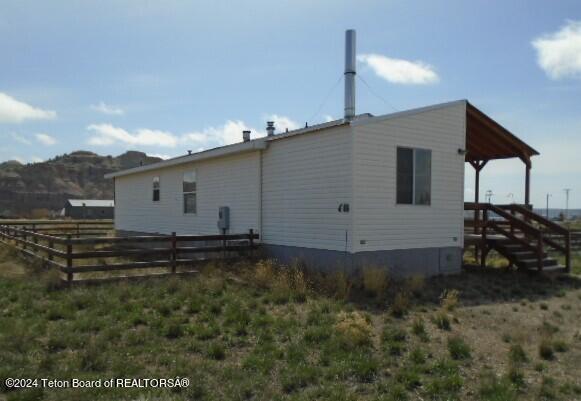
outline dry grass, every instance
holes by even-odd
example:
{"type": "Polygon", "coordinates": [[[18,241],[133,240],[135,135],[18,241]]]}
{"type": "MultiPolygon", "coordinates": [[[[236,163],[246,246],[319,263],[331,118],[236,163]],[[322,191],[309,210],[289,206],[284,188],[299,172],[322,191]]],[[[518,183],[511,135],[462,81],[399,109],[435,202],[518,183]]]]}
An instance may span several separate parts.
{"type": "Polygon", "coordinates": [[[365,345],[369,345],[372,343],[373,329],[370,319],[360,312],[340,312],[337,317],[337,322],[334,327],[342,340],[347,347],[352,348],[365,345]]]}
{"type": "Polygon", "coordinates": [[[410,292],[415,295],[420,295],[424,289],[426,285],[426,279],[422,276],[418,275],[414,275],[409,278],[405,280],[405,288],[410,292]]]}
{"type": "Polygon", "coordinates": [[[393,315],[397,317],[401,317],[408,313],[411,306],[411,300],[409,294],[405,291],[397,292],[390,307],[390,310],[393,315]]]}
{"type": "Polygon", "coordinates": [[[267,288],[271,286],[276,276],[275,267],[275,260],[260,260],[256,265],[254,272],[254,281],[256,285],[263,288],[267,288]]]}
{"type": "Polygon", "coordinates": [[[441,294],[440,298],[441,306],[444,310],[449,311],[453,311],[459,304],[459,297],[460,293],[457,289],[447,290],[447,289],[441,294]]]}
{"type": "Polygon", "coordinates": [[[316,280],[317,287],[323,291],[336,299],[341,300],[347,300],[351,294],[351,290],[353,286],[353,282],[348,277],[345,273],[341,272],[342,271],[324,275],[319,275],[317,282],[316,280]]]}
{"type": "MultiPolygon", "coordinates": [[[[581,279],[573,277],[550,280],[512,273],[480,272],[421,280],[392,281],[381,299],[368,296],[361,278],[351,278],[343,273],[311,274],[299,264],[283,266],[265,260],[254,266],[208,265],[195,277],[109,284],[60,290],[51,288],[50,279],[31,273],[24,279],[0,275],[0,350],[0,377],[16,371],[31,377],[157,377],[176,376],[196,378],[189,390],[150,394],[149,390],[44,392],[43,399],[160,399],[175,400],[202,399],[215,401],[224,399],[331,400],[474,400],[581,400],[581,384],[577,375],[581,351],[581,279]],[[393,318],[393,305],[404,299],[401,318],[393,318]],[[552,349],[552,357],[546,360],[540,353],[541,346],[552,349]]],[[[35,392],[5,392],[0,386],[0,399],[39,399],[35,392]]],[[[0,255],[19,260],[17,256],[0,249],[0,255]]]]}
{"type": "Polygon", "coordinates": [[[376,267],[364,267],[362,275],[362,281],[364,290],[369,294],[379,298],[384,297],[389,285],[389,276],[386,268],[376,267]]]}

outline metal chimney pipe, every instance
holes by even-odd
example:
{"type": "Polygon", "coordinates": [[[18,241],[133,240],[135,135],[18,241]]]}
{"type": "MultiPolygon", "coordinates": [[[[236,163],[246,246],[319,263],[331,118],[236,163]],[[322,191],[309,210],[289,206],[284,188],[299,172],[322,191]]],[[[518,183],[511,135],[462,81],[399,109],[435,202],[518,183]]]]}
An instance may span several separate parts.
{"type": "Polygon", "coordinates": [[[355,94],[356,96],[355,87],[356,63],[356,31],[352,29],[346,31],[345,40],[345,92],[344,115],[345,120],[352,120],[355,116],[355,94]]]}
{"type": "Polygon", "coordinates": [[[268,121],[266,130],[267,132],[267,136],[273,136],[275,131],[274,122],[272,121],[268,121]]]}
{"type": "Polygon", "coordinates": [[[247,142],[250,141],[250,135],[251,131],[249,130],[244,130],[242,131],[243,137],[243,142],[247,142]]]}

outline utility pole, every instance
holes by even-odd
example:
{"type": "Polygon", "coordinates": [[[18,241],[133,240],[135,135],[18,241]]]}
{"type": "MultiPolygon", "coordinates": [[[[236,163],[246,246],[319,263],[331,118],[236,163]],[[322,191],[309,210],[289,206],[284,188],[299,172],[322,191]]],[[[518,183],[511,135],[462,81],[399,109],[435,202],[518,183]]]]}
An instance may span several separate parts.
{"type": "Polygon", "coordinates": [[[568,211],[569,213],[569,194],[571,190],[570,188],[565,188],[564,191],[566,195],[566,207],[565,216],[565,220],[568,220],[569,216],[568,211]]]}
{"type": "Polygon", "coordinates": [[[549,193],[547,193],[546,196],[546,218],[549,219],[549,199],[552,195],[549,193]]]}

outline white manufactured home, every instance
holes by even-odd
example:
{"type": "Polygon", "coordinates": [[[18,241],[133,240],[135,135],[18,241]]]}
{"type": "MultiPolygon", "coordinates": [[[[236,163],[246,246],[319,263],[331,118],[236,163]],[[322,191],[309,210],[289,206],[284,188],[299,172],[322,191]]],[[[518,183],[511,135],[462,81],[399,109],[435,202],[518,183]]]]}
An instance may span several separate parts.
{"type": "Polygon", "coordinates": [[[471,161],[477,172],[487,160],[519,156],[527,166],[527,203],[530,159],[536,152],[465,100],[457,101],[380,116],[354,114],[354,34],[348,32],[345,118],[288,132],[276,133],[273,124],[269,123],[266,137],[250,139],[248,132],[241,133],[241,142],[109,174],[115,183],[115,229],[125,232],[195,234],[244,233],[251,229],[260,235],[261,249],[285,263],[299,257],[308,265],[324,269],[346,268],[353,269],[367,265],[385,266],[398,275],[423,274],[430,275],[457,272],[461,269],[464,241],[464,164],[471,161]]]}

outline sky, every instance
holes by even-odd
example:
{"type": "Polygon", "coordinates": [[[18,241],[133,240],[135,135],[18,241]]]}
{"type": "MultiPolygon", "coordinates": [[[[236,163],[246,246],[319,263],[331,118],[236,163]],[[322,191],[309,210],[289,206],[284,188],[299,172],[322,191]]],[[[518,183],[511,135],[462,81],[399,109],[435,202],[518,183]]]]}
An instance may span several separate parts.
{"type": "MultiPolygon", "coordinates": [[[[551,207],[565,207],[565,188],[570,188],[570,207],[581,208],[581,4],[578,0],[546,1],[521,0],[378,1],[308,0],[280,1],[108,1],[91,2],[58,0],[49,2],[0,0],[0,161],[36,162],[79,149],[115,155],[131,149],[166,158],[241,140],[241,130],[250,128],[253,137],[264,135],[266,121],[273,120],[280,131],[343,117],[344,30],[357,29],[357,113],[381,114],[465,98],[542,153],[533,159],[531,199],[534,206],[544,207],[548,193],[551,207]]],[[[494,202],[524,201],[524,165],[519,160],[491,161],[481,173],[481,193],[492,190],[494,202]]],[[[473,200],[474,171],[466,164],[465,200],[473,200]]]]}

